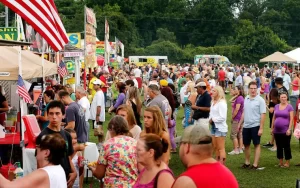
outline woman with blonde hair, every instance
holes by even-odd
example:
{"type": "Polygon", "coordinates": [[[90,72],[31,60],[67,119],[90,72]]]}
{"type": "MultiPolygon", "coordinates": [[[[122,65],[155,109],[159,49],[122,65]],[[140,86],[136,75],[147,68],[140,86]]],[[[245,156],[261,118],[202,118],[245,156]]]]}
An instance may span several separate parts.
{"type": "Polygon", "coordinates": [[[142,130],[142,124],[140,120],[141,111],[142,107],[142,101],[141,101],[139,96],[140,96],[138,88],[134,87],[130,87],[128,90],[128,100],[126,101],[126,105],[128,105],[133,108],[132,109],[134,113],[134,114],[138,127],[139,125],[142,130]]]}
{"type": "Polygon", "coordinates": [[[144,125],[145,129],[143,131],[140,135],[141,137],[145,135],[150,133],[158,135],[161,139],[163,139],[167,140],[169,145],[168,150],[167,152],[162,155],[162,161],[166,163],[167,164],[169,163],[170,155],[170,146],[171,146],[170,142],[170,138],[168,133],[165,127],[168,127],[164,124],[166,124],[165,120],[161,111],[159,107],[157,106],[150,106],[152,107],[147,107],[144,112],[144,125]]]}
{"type": "Polygon", "coordinates": [[[194,122],[192,117],[193,115],[192,105],[196,103],[196,99],[198,94],[197,95],[197,90],[195,88],[195,84],[194,82],[190,82],[187,87],[187,91],[189,94],[188,98],[185,103],[184,110],[185,119],[184,122],[184,128],[188,127],[189,125],[193,125],[194,122]]]}
{"type": "Polygon", "coordinates": [[[228,131],[228,125],[226,124],[227,116],[227,105],[223,89],[219,86],[217,86],[212,89],[212,102],[211,106],[210,111],[209,121],[211,125],[211,132],[213,140],[213,145],[215,150],[216,158],[220,163],[224,164],[226,158],[225,145],[225,141],[226,135],[228,131]]]}

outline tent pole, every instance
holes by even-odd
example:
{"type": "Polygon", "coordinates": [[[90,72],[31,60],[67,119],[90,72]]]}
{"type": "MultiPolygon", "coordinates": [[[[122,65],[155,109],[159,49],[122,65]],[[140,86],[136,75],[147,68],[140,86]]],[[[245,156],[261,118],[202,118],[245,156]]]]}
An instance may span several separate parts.
{"type": "MultiPolygon", "coordinates": [[[[24,157],[25,149],[24,145],[25,147],[24,138],[24,132],[25,130],[23,121],[22,123],[22,118],[24,111],[24,104],[23,99],[24,98],[20,97],[20,117],[21,115],[20,122],[20,146],[22,149],[22,166],[24,163],[24,157]]],[[[20,45],[18,48],[18,55],[19,71],[19,75],[22,76],[22,54],[21,56],[22,50],[20,45]]]]}
{"type": "Polygon", "coordinates": [[[44,57],[46,44],[45,44],[46,42],[44,38],[43,37],[42,44],[43,42],[42,47],[42,94],[45,88],[45,68],[44,70],[45,59],[44,57]]]}

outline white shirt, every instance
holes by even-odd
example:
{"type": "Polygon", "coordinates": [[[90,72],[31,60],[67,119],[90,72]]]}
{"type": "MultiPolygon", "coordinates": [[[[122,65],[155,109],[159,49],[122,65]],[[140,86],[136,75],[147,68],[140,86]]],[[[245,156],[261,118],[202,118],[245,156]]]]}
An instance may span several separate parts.
{"type": "Polygon", "coordinates": [[[128,131],[134,136],[132,137],[136,140],[138,140],[140,136],[141,131],[142,132],[141,128],[137,125],[136,125],[131,129],[128,131]]]}
{"type": "Polygon", "coordinates": [[[47,173],[49,178],[50,188],[67,188],[67,182],[64,170],[61,166],[62,165],[55,165],[51,166],[47,166],[40,169],[44,170],[47,173]]]}
{"type": "Polygon", "coordinates": [[[283,78],[283,86],[289,91],[291,80],[290,76],[288,74],[284,74],[283,77],[281,73],[280,75],[278,76],[283,78]]]}
{"type": "Polygon", "coordinates": [[[134,87],[138,88],[138,83],[136,79],[134,77],[133,81],[134,83],[134,87]]]}
{"type": "Polygon", "coordinates": [[[281,71],[282,70],[278,69],[275,71],[276,77],[279,77],[281,75],[281,71]]]}
{"type": "Polygon", "coordinates": [[[228,126],[226,122],[227,118],[227,104],[225,100],[221,100],[214,105],[213,106],[213,101],[210,108],[210,112],[209,119],[213,119],[212,120],[220,132],[228,132],[228,126]]]}
{"type": "Polygon", "coordinates": [[[211,79],[207,82],[209,82],[211,88],[215,87],[216,85],[216,83],[214,79],[211,79]]]}
{"type": "Polygon", "coordinates": [[[238,85],[243,86],[243,79],[241,75],[237,76],[237,77],[235,81],[235,86],[240,86],[238,85]]]}
{"type": "Polygon", "coordinates": [[[90,119],[95,120],[96,120],[97,107],[100,106],[101,108],[100,116],[98,120],[96,121],[99,121],[104,122],[105,120],[105,101],[104,94],[101,89],[99,92],[98,90],[94,97],[91,105],[90,112],[90,119]]]}
{"type": "Polygon", "coordinates": [[[136,78],[137,77],[141,77],[142,73],[142,72],[139,68],[135,68],[133,71],[133,72],[136,78]]]}
{"type": "Polygon", "coordinates": [[[78,102],[79,105],[82,106],[82,107],[85,111],[85,120],[88,121],[90,117],[90,103],[87,97],[85,96],[81,98],[78,102]]]}
{"type": "Polygon", "coordinates": [[[233,72],[228,72],[227,75],[227,79],[228,77],[229,81],[233,82],[233,76],[234,76],[233,72]]]}

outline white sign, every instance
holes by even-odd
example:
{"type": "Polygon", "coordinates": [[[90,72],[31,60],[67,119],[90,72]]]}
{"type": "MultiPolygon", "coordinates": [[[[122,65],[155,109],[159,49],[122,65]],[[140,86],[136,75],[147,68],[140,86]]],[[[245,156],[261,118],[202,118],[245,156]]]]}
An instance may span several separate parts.
{"type": "Polygon", "coordinates": [[[0,72],[0,76],[10,76],[10,73],[8,72],[0,72]]]}
{"type": "Polygon", "coordinates": [[[79,57],[83,56],[83,53],[81,52],[64,52],[64,57],[79,57]]]}

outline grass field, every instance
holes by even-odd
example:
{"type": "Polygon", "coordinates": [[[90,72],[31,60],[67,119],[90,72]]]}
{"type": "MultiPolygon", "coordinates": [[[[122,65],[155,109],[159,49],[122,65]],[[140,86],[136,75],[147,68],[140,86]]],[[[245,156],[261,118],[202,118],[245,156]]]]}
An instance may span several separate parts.
{"type": "MultiPolygon", "coordinates": [[[[295,164],[300,163],[300,153],[299,142],[292,136],[291,146],[293,159],[291,160],[291,164],[290,168],[286,169],[275,167],[278,163],[276,156],[276,152],[269,151],[267,148],[262,148],[261,157],[259,165],[261,167],[265,167],[265,170],[255,171],[240,168],[244,161],[244,154],[235,155],[233,156],[227,155],[226,166],[233,172],[237,179],[241,188],[290,188],[295,187],[295,182],[297,178],[300,178],[300,167],[295,167],[295,164]]],[[[180,160],[178,153],[174,154],[173,153],[169,166],[177,177],[179,175],[186,170],[185,169],[180,160]]],[[[230,152],[233,147],[229,135],[231,127],[230,121],[231,119],[231,105],[232,104],[228,103],[227,123],[229,127],[229,131],[228,135],[226,139],[226,153],[230,152]]],[[[263,134],[261,139],[261,143],[265,145],[270,138],[269,118],[267,113],[263,134]]],[[[180,108],[177,117],[177,125],[176,127],[178,135],[182,135],[183,129],[181,122],[184,116],[183,113],[183,108],[180,108]]],[[[108,123],[112,116],[106,113],[106,118],[105,127],[106,129],[108,123]]],[[[90,135],[90,142],[96,142],[96,138],[92,135],[93,133],[91,130],[90,135]]],[[[253,162],[254,151],[252,146],[251,162],[253,162]]],[[[229,99],[230,95],[227,95],[227,100],[229,99]]],[[[86,183],[85,187],[90,187],[86,183]]],[[[94,183],[93,187],[97,187],[94,183]]]]}

